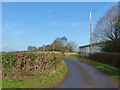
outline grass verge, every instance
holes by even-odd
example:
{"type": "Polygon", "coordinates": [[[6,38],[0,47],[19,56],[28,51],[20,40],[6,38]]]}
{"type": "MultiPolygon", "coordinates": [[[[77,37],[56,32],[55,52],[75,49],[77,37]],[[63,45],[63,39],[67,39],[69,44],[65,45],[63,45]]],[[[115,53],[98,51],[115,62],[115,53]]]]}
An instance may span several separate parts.
{"type": "Polygon", "coordinates": [[[33,76],[29,76],[19,77],[18,80],[10,80],[10,78],[8,77],[4,77],[6,78],[2,80],[2,88],[49,88],[49,87],[58,83],[64,79],[64,77],[67,73],[67,67],[66,63],[62,62],[61,66],[60,64],[59,66],[53,74],[49,76],[37,75],[33,76]]]}
{"type": "Polygon", "coordinates": [[[115,79],[119,80],[120,82],[120,69],[117,68],[109,65],[104,64],[94,61],[81,57],[75,57],[67,56],[63,56],[63,58],[74,59],[76,59],[80,61],[81,62],[83,62],[92,66],[107,74],[114,78],[115,79]]]}

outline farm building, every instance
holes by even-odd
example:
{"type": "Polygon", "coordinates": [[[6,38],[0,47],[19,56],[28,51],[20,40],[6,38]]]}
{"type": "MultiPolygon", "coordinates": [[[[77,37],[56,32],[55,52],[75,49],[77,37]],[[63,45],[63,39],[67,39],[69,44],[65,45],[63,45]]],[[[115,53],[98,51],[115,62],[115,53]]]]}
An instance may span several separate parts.
{"type": "MultiPolygon", "coordinates": [[[[79,49],[79,55],[82,56],[89,56],[90,50],[90,44],[88,45],[80,46],[79,49]]],[[[92,51],[93,53],[100,52],[101,52],[101,48],[103,45],[103,43],[93,43],[92,46],[92,51]]]]}

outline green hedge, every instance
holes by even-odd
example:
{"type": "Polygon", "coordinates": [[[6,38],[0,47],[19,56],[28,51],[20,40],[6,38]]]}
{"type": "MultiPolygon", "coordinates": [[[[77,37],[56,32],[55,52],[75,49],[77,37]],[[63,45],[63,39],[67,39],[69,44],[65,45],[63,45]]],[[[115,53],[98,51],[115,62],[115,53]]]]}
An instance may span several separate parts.
{"type": "Polygon", "coordinates": [[[118,68],[120,68],[120,53],[93,53],[89,55],[89,58],[92,60],[102,63],[114,66],[118,68]]]}

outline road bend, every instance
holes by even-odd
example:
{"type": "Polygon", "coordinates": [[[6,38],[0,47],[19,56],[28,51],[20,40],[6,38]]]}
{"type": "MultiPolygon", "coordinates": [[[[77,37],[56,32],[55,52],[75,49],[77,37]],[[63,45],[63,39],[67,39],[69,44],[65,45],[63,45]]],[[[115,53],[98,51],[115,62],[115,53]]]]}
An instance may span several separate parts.
{"type": "Polygon", "coordinates": [[[68,59],[63,59],[67,65],[68,67],[68,74],[64,80],[58,85],[57,84],[57,88],[118,88],[118,84],[117,80],[112,79],[111,77],[103,73],[97,69],[89,65],[82,62],[76,61],[78,60],[68,59]]]}

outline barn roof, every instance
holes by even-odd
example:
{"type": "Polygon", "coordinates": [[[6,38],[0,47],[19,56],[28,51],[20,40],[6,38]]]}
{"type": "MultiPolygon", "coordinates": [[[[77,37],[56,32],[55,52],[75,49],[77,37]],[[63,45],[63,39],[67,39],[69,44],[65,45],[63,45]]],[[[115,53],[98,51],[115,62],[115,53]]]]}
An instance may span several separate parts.
{"type": "MultiPolygon", "coordinates": [[[[103,42],[94,43],[91,45],[95,46],[93,45],[98,45],[108,43],[106,42],[111,42],[111,40],[107,40],[109,41],[103,42]]],[[[80,46],[79,48],[89,47],[90,45],[89,43],[88,45],[80,46]]]]}

